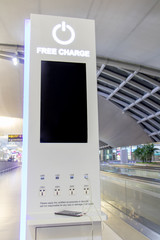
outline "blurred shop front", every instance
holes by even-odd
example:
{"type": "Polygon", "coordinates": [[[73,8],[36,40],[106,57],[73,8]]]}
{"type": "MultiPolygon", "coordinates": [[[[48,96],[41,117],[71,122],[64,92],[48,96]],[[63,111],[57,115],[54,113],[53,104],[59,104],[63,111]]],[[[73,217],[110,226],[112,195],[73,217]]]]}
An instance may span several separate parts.
{"type": "Polygon", "coordinates": [[[0,136],[0,173],[2,173],[6,171],[9,171],[15,168],[20,166],[22,161],[22,135],[10,135],[6,136],[0,136]]]}
{"type": "MultiPolygon", "coordinates": [[[[120,164],[131,163],[135,163],[136,161],[133,154],[136,149],[142,145],[136,145],[134,146],[130,146],[122,147],[112,148],[107,146],[103,148],[103,147],[100,148],[99,153],[100,162],[113,163],[120,164]]],[[[160,161],[160,142],[156,142],[158,143],[154,143],[154,146],[156,149],[155,153],[154,151],[153,161],[160,161]]]]}
{"type": "Polygon", "coordinates": [[[22,127],[22,119],[6,117],[0,117],[0,173],[1,173],[12,170],[17,167],[21,166],[22,158],[22,146],[23,142],[22,127]]]}

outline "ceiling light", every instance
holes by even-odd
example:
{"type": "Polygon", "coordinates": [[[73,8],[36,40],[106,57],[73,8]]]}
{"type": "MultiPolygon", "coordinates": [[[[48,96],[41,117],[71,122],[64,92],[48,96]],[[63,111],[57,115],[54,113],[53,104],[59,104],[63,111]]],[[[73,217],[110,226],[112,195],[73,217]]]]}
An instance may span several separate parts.
{"type": "Polygon", "coordinates": [[[19,61],[17,57],[13,57],[15,58],[12,58],[12,61],[15,66],[19,63],[19,61]]]}

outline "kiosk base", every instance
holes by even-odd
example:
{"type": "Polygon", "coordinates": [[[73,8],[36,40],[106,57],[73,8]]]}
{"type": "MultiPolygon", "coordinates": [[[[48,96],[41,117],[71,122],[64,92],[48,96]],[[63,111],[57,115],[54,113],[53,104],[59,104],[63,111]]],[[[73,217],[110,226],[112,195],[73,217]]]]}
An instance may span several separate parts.
{"type": "Polygon", "coordinates": [[[35,240],[57,240],[55,239],[62,240],[66,240],[64,239],[71,240],[101,240],[101,231],[97,231],[100,230],[100,224],[96,223],[92,224],[82,225],[74,225],[58,226],[50,227],[36,228],[36,236],[35,240]]]}
{"type": "Polygon", "coordinates": [[[43,215],[33,216],[33,215],[29,217],[27,229],[27,239],[30,240],[67,240],[101,240],[101,225],[102,221],[106,220],[107,216],[103,214],[99,215],[95,215],[92,211],[90,214],[84,215],[80,217],[76,217],[59,215],[47,215],[48,216],[43,215]]]}

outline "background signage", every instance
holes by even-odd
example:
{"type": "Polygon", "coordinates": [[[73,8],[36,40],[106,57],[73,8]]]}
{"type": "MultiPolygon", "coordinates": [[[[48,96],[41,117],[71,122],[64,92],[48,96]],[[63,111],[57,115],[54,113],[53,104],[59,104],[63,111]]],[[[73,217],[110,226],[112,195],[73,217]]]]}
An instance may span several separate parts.
{"type": "Polygon", "coordinates": [[[23,140],[23,135],[15,135],[11,134],[13,135],[8,135],[8,142],[22,142],[23,140]]]}

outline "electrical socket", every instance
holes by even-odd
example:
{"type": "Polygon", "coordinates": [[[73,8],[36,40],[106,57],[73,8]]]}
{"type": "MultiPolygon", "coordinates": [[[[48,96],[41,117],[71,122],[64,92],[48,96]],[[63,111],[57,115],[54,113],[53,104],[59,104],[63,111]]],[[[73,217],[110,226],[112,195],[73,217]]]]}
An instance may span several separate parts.
{"type": "Polygon", "coordinates": [[[75,195],[75,187],[74,186],[70,186],[69,189],[69,195],[75,195]]]}
{"type": "Polygon", "coordinates": [[[90,186],[86,185],[84,187],[84,194],[87,195],[89,194],[89,187],[90,186]]]}
{"type": "Polygon", "coordinates": [[[41,186],[43,187],[40,187],[39,194],[41,196],[45,196],[46,194],[46,192],[45,187],[41,186]]]}
{"type": "Polygon", "coordinates": [[[60,194],[60,187],[58,186],[56,186],[54,190],[54,194],[57,196],[61,195],[60,194]]]}

